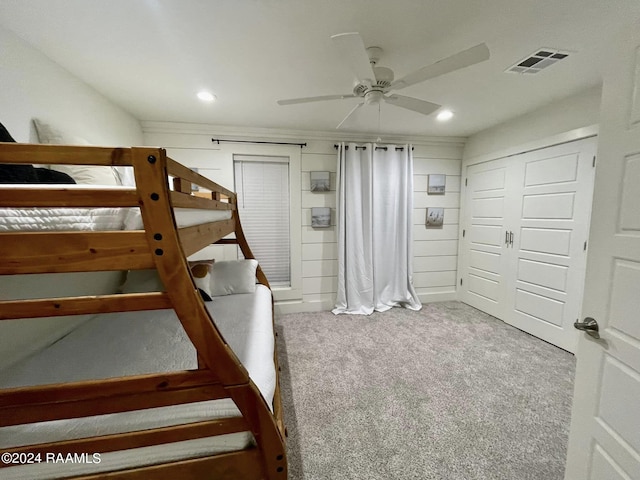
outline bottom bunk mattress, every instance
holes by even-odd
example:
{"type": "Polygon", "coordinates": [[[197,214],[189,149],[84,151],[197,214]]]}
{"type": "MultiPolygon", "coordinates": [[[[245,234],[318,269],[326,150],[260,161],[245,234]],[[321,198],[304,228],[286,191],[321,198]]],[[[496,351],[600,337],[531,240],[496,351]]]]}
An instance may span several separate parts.
{"type": "MultiPolygon", "coordinates": [[[[185,370],[197,368],[196,352],[172,309],[154,311],[102,314],[84,323],[60,340],[0,374],[0,388],[6,388],[185,370]]],[[[216,418],[241,416],[231,398],[136,411],[0,428],[0,449],[49,442],[121,433],[209,420],[216,418]]],[[[216,297],[206,305],[220,331],[249,373],[268,405],[272,406],[276,383],[271,297],[270,289],[257,284],[255,293],[216,297]]],[[[44,463],[0,469],[0,479],[53,479],[65,476],[87,474],[166,462],[179,459],[193,458],[246,448],[254,441],[250,433],[245,432],[102,454],[99,463],[75,464],[50,464],[44,463]]]]}

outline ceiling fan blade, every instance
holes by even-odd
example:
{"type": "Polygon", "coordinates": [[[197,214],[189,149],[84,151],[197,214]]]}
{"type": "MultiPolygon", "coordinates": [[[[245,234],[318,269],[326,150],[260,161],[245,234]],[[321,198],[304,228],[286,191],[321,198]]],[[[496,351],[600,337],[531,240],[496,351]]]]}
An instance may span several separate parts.
{"type": "Polygon", "coordinates": [[[490,52],[486,44],[482,43],[471,48],[460,52],[432,64],[424,67],[400,79],[393,82],[390,87],[392,89],[401,89],[444,74],[476,64],[489,59],[490,57],[490,52]]]}
{"type": "Polygon", "coordinates": [[[369,80],[375,83],[375,75],[373,70],[364,44],[360,34],[356,32],[344,33],[330,36],[342,56],[348,63],[352,69],[356,77],[360,81],[369,80]]]}
{"type": "Polygon", "coordinates": [[[340,129],[340,128],[352,115],[355,111],[364,105],[364,102],[356,105],[347,115],[337,126],[336,129],[340,129]]]}
{"type": "Polygon", "coordinates": [[[394,94],[382,98],[388,103],[426,115],[428,115],[439,109],[441,105],[436,104],[415,98],[394,94]]]}
{"type": "Polygon", "coordinates": [[[337,100],[342,99],[353,98],[357,96],[353,94],[345,94],[343,95],[331,95],[311,97],[296,98],[292,99],[279,100],[276,102],[280,105],[289,105],[321,101],[330,100],[337,100]]]}

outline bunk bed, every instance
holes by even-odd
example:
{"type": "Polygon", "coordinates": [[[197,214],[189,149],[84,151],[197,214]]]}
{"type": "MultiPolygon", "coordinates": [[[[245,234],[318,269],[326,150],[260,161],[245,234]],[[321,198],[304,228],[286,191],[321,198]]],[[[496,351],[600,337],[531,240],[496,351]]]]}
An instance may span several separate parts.
{"type": "Polygon", "coordinates": [[[43,328],[60,319],[83,319],[66,325],[53,340],[13,362],[0,365],[0,478],[17,479],[47,478],[106,479],[287,479],[285,435],[273,325],[273,300],[267,279],[252,255],[241,227],[235,194],[167,157],[165,149],[145,147],[118,148],[0,143],[0,164],[86,165],[134,168],[135,187],[103,187],[84,185],[0,185],[0,268],[0,338],[27,328],[43,328]],[[201,279],[194,278],[187,258],[210,244],[237,243],[244,257],[237,265],[254,275],[251,291],[209,297],[201,279]],[[97,294],[63,286],[84,284],[82,275],[128,275],[125,285],[139,274],[155,276],[155,285],[97,294]],[[55,289],[55,296],[19,295],[7,299],[10,287],[37,276],[55,289]],[[193,195],[193,184],[208,192],[206,197],[193,195]],[[71,218],[69,222],[47,221],[52,218],[71,218]],[[72,275],[81,275],[80,280],[68,281],[72,275]]]}

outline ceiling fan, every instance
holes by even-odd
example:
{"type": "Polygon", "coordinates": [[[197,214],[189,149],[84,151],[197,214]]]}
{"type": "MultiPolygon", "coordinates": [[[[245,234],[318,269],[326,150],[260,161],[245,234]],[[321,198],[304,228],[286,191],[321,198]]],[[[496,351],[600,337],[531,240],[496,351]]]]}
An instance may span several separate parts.
{"type": "Polygon", "coordinates": [[[373,47],[365,48],[362,38],[357,32],[339,34],[331,36],[333,42],[352,67],[357,79],[352,93],[278,100],[278,105],[289,105],[321,101],[360,98],[364,100],[354,107],[336,128],[340,128],[354,112],[364,105],[380,104],[381,101],[426,115],[430,115],[442,106],[416,98],[399,95],[392,92],[462,68],[476,64],[489,59],[490,55],[488,47],[483,43],[423,67],[414,72],[409,74],[398,80],[394,80],[394,74],[391,69],[376,65],[383,51],[380,47],[373,47]]]}

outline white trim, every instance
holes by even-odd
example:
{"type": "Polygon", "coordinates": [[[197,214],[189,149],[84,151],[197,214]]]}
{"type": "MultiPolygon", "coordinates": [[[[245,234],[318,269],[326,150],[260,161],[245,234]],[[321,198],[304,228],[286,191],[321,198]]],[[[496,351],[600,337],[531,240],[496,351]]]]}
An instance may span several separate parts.
{"type": "MultiPolygon", "coordinates": [[[[233,127],[229,126],[189,123],[170,122],[142,121],[141,125],[144,134],[176,134],[207,135],[213,137],[219,136],[245,140],[298,140],[302,139],[311,140],[334,141],[332,142],[345,141],[375,142],[379,135],[368,133],[350,133],[334,131],[329,132],[262,128],[233,127]]],[[[464,146],[467,137],[445,137],[384,135],[384,143],[411,143],[419,145],[455,145],[464,146]]],[[[215,147],[222,147],[224,144],[215,144],[215,147]]]]}
{"type": "Polygon", "coordinates": [[[335,301],[327,300],[322,301],[318,301],[304,302],[303,301],[293,302],[275,302],[274,308],[276,315],[282,315],[294,313],[330,311],[334,306],[335,301]]]}
{"type": "MultiPolygon", "coordinates": [[[[330,294],[330,298],[320,300],[308,301],[276,301],[274,306],[276,315],[282,315],[294,313],[329,311],[335,307],[335,294],[330,294]]],[[[449,301],[453,301],[457,300],[457,292],[453,290],[450,292],[429,293],[417,294],[422,304],[449,301]]]]}
{"type": "Polygon", "coordinates": [[[244,155],[234,154],[234,161],[248,162],[263,163],[289,163],[289,157],[278,156],[268,155],[244,155]]]}
{"type": "Polygon", "coordinates": [[[451,287],[455,289],[449,292],[427,293],[418,294],[419,299],[423,303],[433,303],[438,302],[453,301],[457,300],[458,293],[455,287],[451,287]]]}

